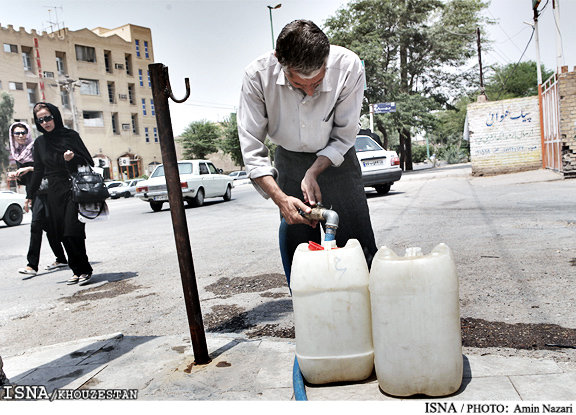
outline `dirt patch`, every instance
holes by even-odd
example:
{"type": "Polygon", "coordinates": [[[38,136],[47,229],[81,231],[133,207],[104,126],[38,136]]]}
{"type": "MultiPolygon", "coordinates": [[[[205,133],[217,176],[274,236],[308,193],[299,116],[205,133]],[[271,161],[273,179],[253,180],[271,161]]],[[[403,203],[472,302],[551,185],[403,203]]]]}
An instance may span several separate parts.
{"type": "Polygon", "coordinates": [[[203,320],[208,332],[240,332],[255,326],[249,323],[247,317],[247,312],[242,308],[235,305],[217,305],[212,308],[212,312],[206,315],[203,320]]]}
{"type": "Polygon", "coordinates": [[[295,332],[294,327],[281,327],[277,324],[268,324],[262,327],[258,327],[254,330],[247,332],[246,334],[248,338],[271,337],[295,339],[295,332]]]}
{"type": "Polygon", "coordinates": [[[495,347],[501,347],[518,349],[539,350],[557,350],[560,348],[576,348],[576,329],[570,329],[552,324],[527,324],[521,323],[513,324],[509,324],[501,322],[491,322],[480,319],[468,318],[463,318],[461,321],[463,346],[482,348],[495,347]]]}
{"type": "Polygon", "coordinates": [[[250,277],[239,277],[231,278],[225,277],[221,278],[216,282],[205,287],[207,291],[209,291],[223,298],[229,297],[233,295],[244,293],[263,292],[275,288],[286,287],[286,279],[283,274],[275,273],[270,274],[263,274],[250,277]]]}
{"type": "Polygon", "coordinates": [[[133,283],[128,280],[120,280],[118,281],[112,281],[97,287],[87,289],[78,291],[71,296],[67,297],[62,297],[59,299],[69,304],[81,302],[97,300],[105,298],[112,298],[135,291],[143,287],[133,283]]]}

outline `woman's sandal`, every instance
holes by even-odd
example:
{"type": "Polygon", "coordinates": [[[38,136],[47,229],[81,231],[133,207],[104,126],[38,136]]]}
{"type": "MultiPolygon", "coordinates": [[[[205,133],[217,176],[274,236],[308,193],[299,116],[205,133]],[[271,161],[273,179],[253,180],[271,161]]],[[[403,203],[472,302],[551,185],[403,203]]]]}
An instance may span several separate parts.
{"type": "Polygon", "coordinates": [[[93,274],[81,274],[78,281],[79,283],[79,285],[84,285],[88,283],[92,275],[93,274]]]}
{"type": "Polygon", "coordinates": [[[74,276],[72,277],[67,281],[67,285],[73,285],[78,283],[80,278],[80,277],[76,275],[72,275],[74,276]]]}

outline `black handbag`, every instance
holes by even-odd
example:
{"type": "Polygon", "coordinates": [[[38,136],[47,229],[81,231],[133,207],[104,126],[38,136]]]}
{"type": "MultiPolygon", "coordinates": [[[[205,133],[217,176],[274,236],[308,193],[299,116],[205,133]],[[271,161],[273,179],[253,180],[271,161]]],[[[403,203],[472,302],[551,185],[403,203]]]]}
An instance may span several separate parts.
{"type": "Polygon", "coordinates": [[[77,203],[86,203],[103,202],[109,197],[110,197],[108,189],[105,184],[103,177],[98,173],[89,168],[80,167],[78,172],[72,175],[72,191],[73,201],[77,203]]]}

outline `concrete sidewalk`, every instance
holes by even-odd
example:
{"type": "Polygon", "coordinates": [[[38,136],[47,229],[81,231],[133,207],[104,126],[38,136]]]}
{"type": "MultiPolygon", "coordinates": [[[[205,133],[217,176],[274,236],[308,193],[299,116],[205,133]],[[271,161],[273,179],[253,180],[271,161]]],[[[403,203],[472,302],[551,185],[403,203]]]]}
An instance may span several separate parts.
{"type": "MultiPolygon", "coordinates": [[[[212,360],[209,364],[195,366],[191,343],[183,336],[145,337],[124,336],[120,333],[37,348],[18,355],[4,357],[4,370],[12,383],[18,385],[45,385],[50,395],[55,389],[136,389],[139,400],[220,401],[285,401],[294,400],[292,373],[295,347],[294,341],[270,339],[249,340],[238,336],[209,334],[207,338],[208,351],[212,360]]],[[[461,390],[449,397],[441,398],[418,397],[407,400],[492,401],[576,401],[576,368],[558,364],[553,360],[483,354],[482,348],[464,352],[464,376],[461,390]]],[[[381,392],[374,375],[364,382],[320,386],[306,385],[307,398],[311,401],[362,400],[401,401],[381,392]]]]}

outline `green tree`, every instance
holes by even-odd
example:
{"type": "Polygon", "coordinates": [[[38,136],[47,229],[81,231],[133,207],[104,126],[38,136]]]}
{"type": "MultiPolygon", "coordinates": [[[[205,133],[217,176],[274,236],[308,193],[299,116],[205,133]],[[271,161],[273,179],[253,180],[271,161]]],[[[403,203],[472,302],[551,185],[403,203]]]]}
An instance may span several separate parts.
{"type": "MultiPolygon", "coordinates": [[[[512,98],[534,96],[538,95],[537,67],[537,63],[533,61],[528,61],[515,64],[510,64],[502,66],[498,65],[490,66],[493,71],[488,77],[485,89],[488,99],[492,101],[512,98]]],[[[544,65],[541,65],[541,69],[543,81],[547,80],[555,71],[545,69],[544,65]]]]}
{"type": "Polygon", "coordinates": [[[0,171],[4,171],[9,162],[9,127],[13,121],[14,105],[14,101],[13,97],[3,92],[0,96],[0,171]]]}
{"type": "Polygon", "coordinates": [[[481,0],[354,0],[325,23],[327,33],[332,43],[345,46],[357,53],[365,63],[367,82],[365,113],[368,111],[367,103],[396,102],[397,112],[374,116],[375,127],[383,138],[383,142],[386,146],[393,131],[399,134],[401,165],[406,170],[412,170],[411,139],[412,130],[431,130],[437,120],[430,112],[443,108],[452,96],[456,96],[474,83],[475,73],[471,70],[465,71],[460,68],[471,58],[476,55],[476,37],[472,35],[484,19],[480,12],[488,5],[481,0]]]}
{"type": "Polygon", "coordinates": [[[204,159],[207,155],[215,152],[218,150],[217,141],[219,138],[220,128],[216,123],[204,120],[190,123],[180,137],[179,142],[182,143],[184,152],[183,156],[186,158],[193,158],[204,159]]]}
{"type": "Polygon", "coordinates": [[[239,166],[244,167],[244,163],[241,150],[237,126],[237,117],[236,113],[231,113],[229,117],[222,122],[223,130],[223,137],[219,143],[219,147],[225,154],[229,154],[233,162],[239,166]]]}

